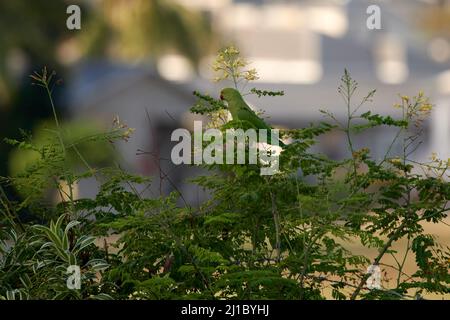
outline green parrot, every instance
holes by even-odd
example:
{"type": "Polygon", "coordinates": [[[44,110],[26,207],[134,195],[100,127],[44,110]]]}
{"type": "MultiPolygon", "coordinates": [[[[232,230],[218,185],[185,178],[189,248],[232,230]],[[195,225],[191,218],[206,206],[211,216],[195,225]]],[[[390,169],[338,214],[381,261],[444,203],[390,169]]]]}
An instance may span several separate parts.
{"type": "MultiPolygon", "coordinates": [[[[238,90],[231,88],[226,88],[221,91],[220,99],[226,101],[228,109],[232,116],[233,120],[246,121],[253,125],[257,129],[264,129],[268,130],[268,134],[267,141],[271,144],[271,127],[263,121],[264,120],[257,116],[255,112],[249,107],[242,97],[238,90]]],[[[284,148],[285,144],[280,140],[279,142],[279,146],[284,148]]]]}

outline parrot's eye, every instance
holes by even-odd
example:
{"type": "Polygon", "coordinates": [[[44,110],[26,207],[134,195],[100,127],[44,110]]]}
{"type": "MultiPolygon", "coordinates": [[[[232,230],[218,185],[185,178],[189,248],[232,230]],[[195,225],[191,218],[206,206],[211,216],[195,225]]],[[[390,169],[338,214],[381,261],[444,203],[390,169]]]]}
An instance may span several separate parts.
{"type": "Polygon", "coordinates": [[[221,101],[222,100],[224,100],[224,98],[222,94],[220,96],[221,101]]]}

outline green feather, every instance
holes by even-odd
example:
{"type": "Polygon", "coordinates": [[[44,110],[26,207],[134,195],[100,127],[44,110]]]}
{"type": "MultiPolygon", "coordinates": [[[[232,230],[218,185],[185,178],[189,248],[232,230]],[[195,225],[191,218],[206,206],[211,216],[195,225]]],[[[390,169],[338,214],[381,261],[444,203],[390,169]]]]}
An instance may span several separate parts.
{"type": "MultiPolygon", "coordinates": [[[[233,120],[242,121],[248,121],[251,125],[257,129],[264,129],[268,130],[268,139],[267,141],[271,142],[271,130],[272,128],[251,109],[244,100],[241,95],[236,89],[230,88],[226,88],[221,91],[221,99],[225,100],[228,105],[228,109],[232,116],[233,120]]],[[[285,144],[281,141],[279,141],[279,145],[284,148],[285,144]]]]}

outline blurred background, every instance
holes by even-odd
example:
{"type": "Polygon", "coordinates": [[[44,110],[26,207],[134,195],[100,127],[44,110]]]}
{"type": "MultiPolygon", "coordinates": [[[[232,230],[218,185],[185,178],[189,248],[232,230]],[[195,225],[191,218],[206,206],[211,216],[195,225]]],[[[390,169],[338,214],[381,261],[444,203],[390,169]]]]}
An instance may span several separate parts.
{"type": "MultiPolygon", "coordinates": [[[[114,155],[102,148],[91,148],[89,160],[97,164],[115,162],[124,168],[143,175],[161,177],[161,169],[172,182],[164,181],[162,188],[165,193],[178,186],[187,200],[194,203],[202,197],[201,191],[181,181],[197,173],[199,169],[186,166],[174,167],[170,161],[170,134],[176,128],[189,127],[193,119],[188,110],[195,100],[191,93],[195,89],[217,96],[223,84],[214,84],[210,66],[218,49],[229,44],[235,44],[259,72],[260,78],[254,85],[262,89],[285,90],[285,97],[248,100],[258,108],[265,110],[272,124],[284,127],[301,127],[324,119],[318,109],[329,109],[339,118],[345,117],[346,109],[336,90],[345,67],[359,83],[361,96],[377,88],[375,100],[367,106],[377,113],[399,115],[393,104],[399,101],[398,94],[414,96],[422,89],[436,107],[425,126],[424,144],[415,157],[426,160],[433,151],[446,160],[450,155],[450,0],[397,0],[393,1],[335,0],[294,1],[268,0],[52,0],[16,1],[0,1],[0,137],[19,138],[19,127],[38,137],[45,136],[44,129],[52,120],[51,108],[42,89],[31,85],[28,75],[44,66],[56,71],[65,82],[55,90],[56,105],[68,131],[84,133],[100,131],[111,126],[115,116],[137,131],[129,141],[118,143],[118,152],[114,155]],[[81,7],[81,30],[68,30],[66,26],[67,8],[72,3],[81,7]],[[381,30],[369,30],[366,26],[368,6],[373,4],[381,7],[381,30]]],[[[388,128],[372,130],[356,138],[357,145],[370,147],[375,157],[380,157],[391,141],[393,131],[388,128]]],[[[0,176],[13,175],[28,162],[25,156],[0,143],[0,176]]],[[[336,158],[345,156],[345,138],[336,132],[321,139],[320,150],[336,158]]],[[[96,192],[97,182],[88,181],[78,187],[79,196],[93,196],[96,192]]]]}
{"type": "MultiPolygon", "coordinates": [[[[373,89],[378,89],[374,99],[367,107],[377,113],[401,116],[393,104],[400,101],[399,94],[413,96],[422,89],[436,107],[424,127],[423,144],[416,154],[417,160],[426,160],[433,151],[444,160],[450,157],[450,1],[446,0],[327,0],[66,0],[0,0],[0,176],[15,175],[34,159],[28,154],[16,151],[2,141],[6,138],[21,138],[20,128],[32,134],[36,142],[44,143],[52,124],[52,110],[43,89],[32,85],[28,75],[46,66],[65,81],[55,89],[56,106],[65,130],[72,136],[92,134],[112,127],[114,117],[136,130],[130,140],[117,143],[115,150],[106,145],[89,146],[80,150],[92,166],[116,164],[129,171],[162,180],[149,194],[169,193],[176,186],[187,201],[196,206],[206,195],[185,180],[199,173],[200,169],[187,166],[173,166],[170,161],[170,134],[176,128],[190,128],[193,120],[188,108],[194,103],[193,89],[217,96],[223,84],[213,84],[210,66],[218,49],[234,43],[259,72],[260,79],[253,85],[261,89],[285,90],[284,97],[260,99],[248,98],[256,108],[265,110],[271,124],[283,127],[299,128],[324,119],[318,109],[328,109],[341,119],[346,116],[346,109],[336,90],[345,67],[359,83],[361,97],[373,89]],[[81,30],[68,30],[66,9],[72,3],[81,7],[81,30]],[[381,30],[369,30],[366,25],[368,6],[374,4],[381,8],[381,30]]],[[[371,130],[356,138],[357,147],[369,146],[374,157],[382,157],[395,132],[389,128],[371,130]]],[[[345,157],[345,138],[336,132],[323,136],[318,150],[336,158],[345,157]]],[[[424,230],[440,238],[441,243],[450,244],[448,225],[429,225],[424,230]]],[[[96,194],[99,182],[88,180],[77,186],[78,197],[90,197],[96,194]]],[[[376,251],[353,243],[349,249],[356,254],[376,255],[376,251]]],[[[410,273],[416,268],[413,260],[409,259],[404,271],[410,273]]],[[[393,246],[401,254],[406,244],[401,242],[393,246]]],[[[8,190],[9,197],[18,197],[13,190],[8,190]]]]}

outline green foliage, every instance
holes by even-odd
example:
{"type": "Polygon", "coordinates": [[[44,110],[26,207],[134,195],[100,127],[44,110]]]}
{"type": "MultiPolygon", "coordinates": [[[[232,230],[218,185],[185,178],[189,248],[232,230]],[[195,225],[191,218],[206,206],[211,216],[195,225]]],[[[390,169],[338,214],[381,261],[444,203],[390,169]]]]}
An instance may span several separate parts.
{"type": "Polygon", "coordinates": [[[284,91],[273,91],[261,90],[254,88],[252,88],[250,92],[255,94],[259,97],[264,96],[282,96],[284,95],[284,91]]]}
{"type": "Polygon", "coordinates": [[[198,93],[200,92],[194,90],[193,95],[197,97],[198,99],[197,103],[193,106],[192,106],[190,110],[192,113],[201,114],[208,114],[219,111],[226,108],[222,101],[214,99],[210,95],[198,93]]]}
{"type": "MultiPolygon", "coordinates": [[[[0,296],[6,299],[38,298],[43,299],[237,299],[400,299],[417,298],[428,293],[448,294],[450,277],[448,272],[450,251],[424,232],[422,221],[441,224],[449,213],[450,188],[448,180],[449,163],[433,156],[430,162],[421,164],[410,160],[420,141],[420,126],[431,106],[421,92],[416,98],[401,97],[401,117],[397,118],[360,111],[361,107],[374,97],[374,90],[355,105],[353,101],[358,86],[346,70],[339,90],[347,109],[347,121],[342,123],[329,111],[330,121],[299,129],[283,130],[283,137],[291,140],[280,156],[280,172],[271,176],[261,176],[259,165],[208,165],[209,175],[195,177],[192,182],[209,191],[209,199],[197,207],[185,203],[182,194],[176,191],[167,196],[148,198],[136,191],[152,182],[147,179],[129,174],[117,168],[93,168],[84,161],[87,171],[76,174],[67,161],[69,149],[82,156],[64,136],[55,116],[54,139],[37,146],[29,140],[8,142],[40,155],[22,174],[5,180],[18,188],[24,188],[28,195],[22,203],[12,203],[0,193],[2,221],[0,232],[2,243],[0,255],[0,296]],[[398,131],[382,160],[374,160],[369,149],[354,149],[353,136],[374,126],[394,126],[398,131]],[[342,131],[346,136],[350,157],[334,161],[311,150],[320,136],[333,130],[342,131]],[[75,199],[71,192],[76,181],[92,176],[100,182],[99,192],[94,199],[75,199]],[[397,278],[375,290],[366,286],[369,265],[389,268],[397,278]],[[82,274],[82,290],[69,290],[66,286],[66,267],[73,264],[80,265],[82,274]],[[378,249],[378,254],[374,259],[352,252],[350,244],[357,241],[364,247],[378,249]],[[17,213],[25,209],[30,210],[41,218],[38,226],[22,222],[17,213]],[[53,180],[52,189],[62,194],[54,204],[44,200],[42,190],[53,180]],[[405,274],[405,262],[409,254],[415,258],[417,269],[413,274],[405,274]],[[404,256],[397,254],[391,246],[400,240],[407,241],[404,256]],[[383,263],[386,255],[394,256],[396,265],[386,267],[383,263]],[[391,154],[396,143],[401,148],[401,154],[391,154]],[[104,236],[119,238],[100,243],[104,236]]],[[[255,73],[249,73],[237,50],[232,48],[220,52],[216,67],[222,78],[234,80],[236,85],[256,77],[255,73]]],[[[243,124],[227,121],[222,102],[208,95],[195,92],[200,101],[191,111],[209,116],[209,125],[221,130],[243,124]]],[[[131,132],[125,125],[118,125],[115,131],[96,137],[94,141],[126,139],[131,132]]],[[[282,93],[254,90],[250,91],[259,96],[276,96],[282,93]]],[[[36,78],[48,90],[48,82],[42,74],[36,78]]]]}

